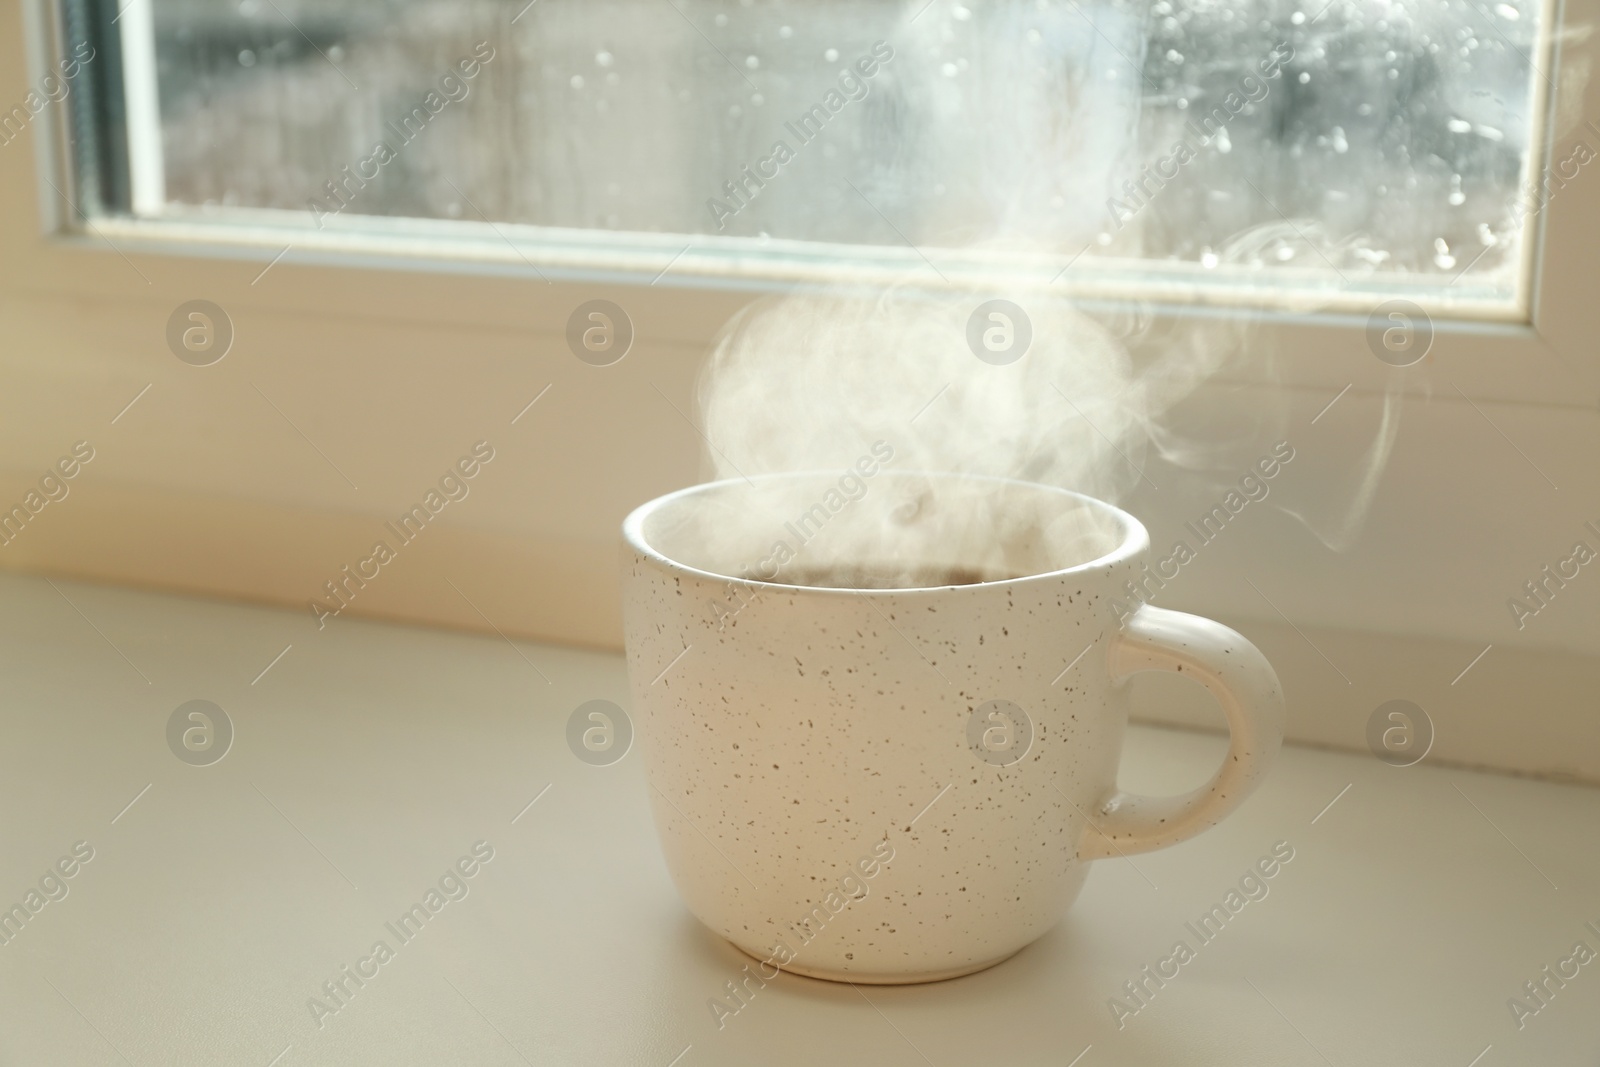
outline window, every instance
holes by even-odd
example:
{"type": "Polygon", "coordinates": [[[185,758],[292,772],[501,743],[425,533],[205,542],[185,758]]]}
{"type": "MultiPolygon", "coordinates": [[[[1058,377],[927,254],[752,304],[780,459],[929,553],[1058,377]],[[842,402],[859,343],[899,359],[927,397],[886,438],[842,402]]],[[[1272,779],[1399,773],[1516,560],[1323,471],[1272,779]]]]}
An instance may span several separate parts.
{"type": "Polygon", "coordinates": [[[88,18],[119,55],[94,74],[119,77],[97,119],[122,128],[80,139],[80,149],[126,139],[126,153],[78,152],[105,190],[100,209],[148,222],[280,228],[285,244],[395,229],[539,264],[625,262],[642,252],[682,273],[810,278],[873,270],[925,272],[927,278],[1060,277],[1083,293],[1154,293],[1167,299],[1369,308],[1381,296],[1406,295],[1473,317],[1525,318],[1533,249],[1531,188],[1542,156],[1549,81],[1548,10],[1542,0],[1393,2],[1233,0],[932,0],[802,3],[779,0],[600,0],[590,3],[429,0],[136,0],[111,34],[103,4],[88,18]]]}

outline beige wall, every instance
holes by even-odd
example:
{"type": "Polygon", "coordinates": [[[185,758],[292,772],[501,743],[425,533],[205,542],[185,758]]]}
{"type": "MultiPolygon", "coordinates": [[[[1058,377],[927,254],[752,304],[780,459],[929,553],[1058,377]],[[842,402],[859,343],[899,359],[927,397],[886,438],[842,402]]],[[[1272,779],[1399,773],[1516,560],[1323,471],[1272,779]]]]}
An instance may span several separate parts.
{"type": "MultiPolygon", "coordinates": [[[[0,501],[8,508],[74,441],[89,440],[97,451],[64,500],[51,504],[0,552],[0,565],[284,604],[316,625],[306,603],[478,439],[493,442],[497,457],[425,535],[356,597],[351,612],[597,646],[617,645],[616,528],[631,506],[701,477],[699,435],[683,416],[709,337],[747,297],[734,290],[642,285],[671,253],[635,252],[637,283],[542,282],[503,249],[427,270],[414,237],[399,233],[294,253],[251,284],[282,246],[268,230],[238,234],[232,244],[162,248],[137,227],[114,231],[119,253],[102,236],[46,237],[63,218],[61,201],[39,177],[53,166],[48,115],[0,157],[0,501]],[[600,294],[628,307],[640,337],[628,359],[610,369],[585,366],[567,352],[561,334],[572,307],[600,294]],[[183,365],[165,348],[164,323],[174,307],[196,297],[223,303],[238,331],[233,351],[209,369],[183,365]],[[373,270],[374,257],[408,258],[411,270],[373,270]],[[547,385],[550,391],[513,426],[510,420],[547,385]]],[[[1358,747],[1367,713],[1391,696],[1418,700],[1436,718],[1441,758],[1600,779],[1592,700],[1600,647],[1600,564],[1586,569],[1520,631],[1505,602],[1583,536],[1583,523],[1600,519],[1600,370],[1591,250],[1600,246],[1600,178],[1585,173],[1548,211],[1536,329],[1476,326],[1441,333],[1427,362],[1405,373],[1401,437],[1362,534],[1345,553],[1333,552],[1280,510],[1249,510],[1162,595],[1161,604],[1221,616],[1261,640],[1282,668],[1291,698],[1292,737],[1358,747]],[[1487,645],[1491,652],[1454,687],[1448,681],[1487,645]]],[[[1299,459],[1283,473],[1302,497],[1333,494],[1374,433],[1391,372],[1366,351],[1359,319],[1311,324],[1288,319],[1262,327],[1257,341],[1282,355],[1281,378],[1216,384],[1197,403],[1221,420],[1254,390],[1263,404],[1282,405],[1299,459]],[[1352,390],[1314,424],[1310,421],[1347,384],[1352,390]]],[[[1214,497],[1216,485],[1152,467],[1155,482],[1125,503],[1149,525],[1158,546],[1214,497]]],[[[18,8],[0,14],[0,55],[19,56],[25,38],[18,8]]],[[[0,64],[0,99],[20,98],[29,80],[21,64],[0,64]]],[[[1174,695],[1149,708],[1151,717],[1187,721],[1199,714],[1174,695]]]]}

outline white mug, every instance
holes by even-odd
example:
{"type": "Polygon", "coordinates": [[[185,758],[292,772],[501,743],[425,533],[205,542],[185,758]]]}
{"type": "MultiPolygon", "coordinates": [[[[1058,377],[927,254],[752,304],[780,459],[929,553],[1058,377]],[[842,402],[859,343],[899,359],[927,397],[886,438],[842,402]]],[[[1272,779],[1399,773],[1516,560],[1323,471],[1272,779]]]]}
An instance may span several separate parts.
{"type": "Polygon", "coordinates": [[[979,476],[886,471],[880,451],[844,473],[774,475],[695,486],[645,504],[624,523],[624,618],[636,733],[665,859],[679,892],[702,923],[757,960],[764,979],[782,970],[833,980],[890,984],[946,979],[998,964],[1052,928],[1076,898],[1092,860],[1133,854],[1181,842],[1223,819],[1259,785],[1281,742],[1283,705],[1279,680],[1256,647],[1214,621],[1149,605],[1135,594],[1150,543],[1144,526],[1117,507],[1059,488],[979,476]],[[1119,792],[1116,776],[1129,708],[1127,677],[1144,670],[1179,671],[1212,691],[1230,726],[1230,752],[1209,783],[1185,795],[1155,798],[1119,792]]]}

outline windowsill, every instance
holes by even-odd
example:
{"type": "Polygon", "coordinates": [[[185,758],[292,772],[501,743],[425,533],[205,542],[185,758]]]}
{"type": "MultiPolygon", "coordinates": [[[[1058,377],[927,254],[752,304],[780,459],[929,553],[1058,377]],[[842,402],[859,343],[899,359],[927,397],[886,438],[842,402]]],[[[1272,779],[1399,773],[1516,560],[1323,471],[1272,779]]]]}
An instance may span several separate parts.
{"type": "MultiPolygon", "coordinates": [[[[1177,849],[1101,864],[1062,924],[1009,962],[976,976],[928,986],[863,991],[786,975],[765,987],[719,1031],[706,1006],[749,961],[691,920],[667,878],[654,838],[637,752],[608,769],[580,764],[562,742],[567,713],[592,697],[631,703],[620,656],[352,620],[310,635],[299,613],[3,576],[10,724],[0,795],[8,811],[31,813],[8,829],[8,904],[80,838],[96,855],[15,940],[1,1016],[18,1062],[106,1063],[109,1043],[134,1061],[269,1063],[338,1062],[449,1063],[610,1062],[689,1065],[879,1059],[944,1062],[1069,1063],[1094,1064],[1389,1063],[1482,1063],[1578,1063],[1591,1054],[1600,975],[1587,966],[1519,1031],[1505,1002],[1582,940],[1595,947],[1600,854],[1584,846],[1600,818],[1600,791],[1429,766],[1395,769],[1367,757],[1288,747],[1258,796],[1216,829],[1177,849]],[[478,839],[496,849],[469,889],[319,1028],[306,1005],[478,839]],[[1296,849],[1263,900],[1250,903],[1119,1031],[1107,1001],[1161,957],[1278,840],[1296,849]],[[162,731],[173,708],[195,697],[216,701],[234,719],[234,749],[214,767],[188,767],[168,753],[162,731]]],[[[1215,736],[1133,727],[1122,783],[1154,791],[1197,783],[1221,752],[1215,736]]]]}

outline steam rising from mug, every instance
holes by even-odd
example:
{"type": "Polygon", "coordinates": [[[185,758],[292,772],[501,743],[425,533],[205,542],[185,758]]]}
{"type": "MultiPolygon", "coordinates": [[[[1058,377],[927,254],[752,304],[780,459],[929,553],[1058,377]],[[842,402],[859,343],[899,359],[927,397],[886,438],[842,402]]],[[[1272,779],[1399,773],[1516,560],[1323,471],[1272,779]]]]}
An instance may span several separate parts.
{"type": "MultiPolygon", "coordinates": [[[[1080,539],[1089,553],[1098,540],[1089,528],[1062,533],[1061,517],[1004,512],[975,495],[981,483],[905,478],[905,472],[960,472],[1056,485],[1115,502],[1138,482],[1163,414],[1242,350],[1233,327],[1210,327],[1166,344],[1163,356],[1137,363],[1111,327],[1059,299],[1034,294],[1018,305],[994,304],[990,292],[939,292],[901,284],[875,295],[829,290],[804,292],[758,302],[728,324],[701,381],[700,403],[715,472],[726,479],[802,470],[846,472],[877,441],[894,450],[889,467],[901,476],[874,482],[863,503],[848,499],[849,520],[833,522],[826,538],[801,528],[805,569],[837,569],[876,581],[894,581],[861,570],[890,563],[908,574],[928,562],[906,559],[893,547],[898,536],[967,546],[962,564],[998,576],[1026,540],[1054,525],[1054,535],[1080,539]]],[[[782,500],[752,489],[752,507],[710,532],[736,560],[784,538],[799,557],[801,547],[781,523],[812,505],[808,500],[782,500]]]]}
{"type": "Polygon", "coordinates": [[[1104,327],[1057,300],[1026,300],[1025,324],[999,311],[980,325],[1014,339],[1028,327],[1033,335],[1023,358],[999,366],[978,358],[968,343],[969,319],[989,294],[930,294],[902,286],[874,297],[815,291],[758,303],[733,321],[717,346],[701,384],[701,406],[718,474],[727,477],[780,471],[845,469],[876,439],[894,446],[894,469],[995,474],[1068,487],[1112,500],[1131,486],[1147,435],[1150,398],[1124,347],[1104,327]]]}
{"type": "MultiPolygon", "coordinates": [[[[712,466],[718,478],[748,478],[781,471],[847,471],[877,441],[893,447],[892,470],[981,474],[1060,486],[1116,503],[1142,482],[1154,486],[1145,470],[1156,457],[1196,473],[1188,482],[1233,481],[1230,449],[1282,431],[1287,409],[1281,394],[1259,389],[1244,420],[1209,413],[1187,431],[1178,413],[1201,385],[1230,369],[1245,369],[1256,380],[1272,381],[1271,354],[1253,349],[1247,315],[1171,322],[1156,336],[1151,317],[1136,311],[1092,315],[1042,290],[1018,294],[1014,311],[986,311],[997,294],[972,290],[933,292],[904,283],[871,295],[858,290],[810,290],[758,301],[728,323],[700,381],[699,400],[712,466]],[[1025,353],[1009,362],[985,358],[981,338],[991,329],[1000,346],[1031,333],[1025,353]]],[[[995,527],[1032,519],[998,515],[978,501],[941,499],[955,482],[895,478],[848,507],[858,514],[804,547],[807,568],[856,567],[883,554],[887,522],[933,521],[970,527],[952,539],[974,548],[1029,537],[1029,529],[995,527]]],[[[1389,396],[1368,454],[1349,469],[1353,484],[1292,489],[1273,500],[1333,548],[1345,549],[1358,531],[1398,429],[1397,395],[1389,396]]],[[[785,518],[812,505],[810,500],[779,500],[763,490],[748,511],[710,533],[735,557],[767,556],[785,518]]]]}

